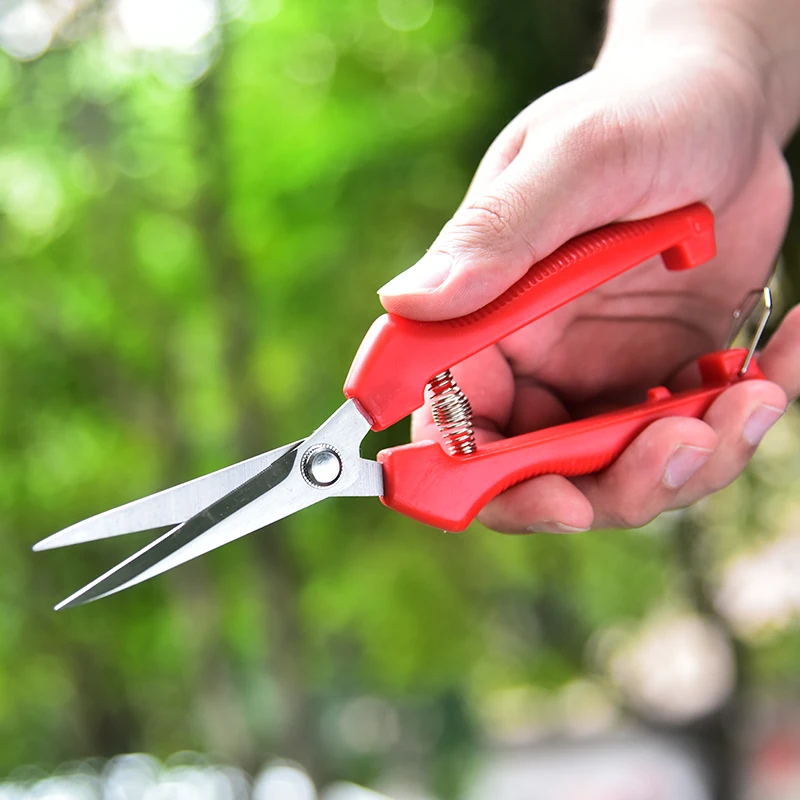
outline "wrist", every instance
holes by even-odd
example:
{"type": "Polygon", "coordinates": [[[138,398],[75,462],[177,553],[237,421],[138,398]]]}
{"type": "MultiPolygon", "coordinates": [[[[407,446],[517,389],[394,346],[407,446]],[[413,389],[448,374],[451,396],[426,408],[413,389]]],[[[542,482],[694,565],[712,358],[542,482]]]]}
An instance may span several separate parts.
{"type": "Polygon", "coordinates": [[[650,64],[663,71],[665,64],[690,63],[698,70],[698,76],[710,73],[721,77],[762,106],[766,127],[780,146],[790,137],[800,118],[800,49],[796,46],[800,36],[800,5],[782,0],[612,0],[606,36],[595,66],[599,69],[645,70],[650,64]]]}

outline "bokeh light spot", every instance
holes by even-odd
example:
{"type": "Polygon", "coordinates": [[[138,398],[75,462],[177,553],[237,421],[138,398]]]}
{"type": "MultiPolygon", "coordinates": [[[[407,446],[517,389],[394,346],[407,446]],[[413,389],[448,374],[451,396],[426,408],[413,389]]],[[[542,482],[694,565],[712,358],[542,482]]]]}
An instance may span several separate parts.
{"type": "Polygon", "coordinates": [[[327,788],[323,794],[322,800],[386,800],[385,796],[360,786],[346,782],[340,782],[334,784],[327,788]]]}
{"type": "Polygon", "coordinates": [[[346,704],[339,715],[339,733],[342,740],[353,750],[360,753],[371,753],[386,750],[397,744],[400,734],[399,720],[395,711],[386,701],[375,697],[364,696],[355,698],[346,704]]]}
{"type": "Polygon", "coordinates": [[[45,233],[54,227],[62,208],[63,198],[59,183],[54,173],[41,159],[22,153],[0,154],[0,207],[20,230],[32,233],[45,233]]]}
{"type": "Polygon", "coordinates": [[[137,49],[153,51],[166,50],[188,53],[195,51],[206,37],[214,30],[218,19],[218,10],[215,0],[119,0],[117,9],[120,22],[126,37],[131,46],[137,49]]]}
{"type": "Polygon", "coordinates": [[[271,20],[279,14],[283,6],[282,0],[252,0],[249,4],[249,13],[253,21],[259,23],[271,20]]]}
{"type": "Polygon", "coordinates": [[[431,18],[434,6],[433,0],[378,0],[378,8],[381,18],[387,26],[399,31],[410,31],[422,28],[431,18]]]}
{"type": "Polygon", "coordinates": [[[710,621],[692,614],[658,616],[645,624],[644,628],[632,637],[611,660],[611,673],[614,680],[635,705],[653,717],[672,722],[684,722],[698,718],[718,708],[730,694],[733,687],[735,666],[730,646],[719,629],[710,621]]]}
{"type": "Polygon", "coordinates": [[[772,634],[785,628],[800,617],[800,581],[797,576],[800,569],[800,534],[790,532],[733,559],[725,568],[716,600],[718,606],[740,634],[753,637],[772,634]]]}
{"type": "Polygon", "coordinates": [[[331,78],[335,69],[337,58],[337,52],[335,46],[329,38],[323,35],[318,34],[307,37],[294,51],[287,64],[287,72],[289,76],[300,83],[313,85],[325,82],[331,78]]]}
{"type": "Polygon", "coordinates": [[[36,59],[47,50],[52,40],[55,21],[41,5],[33,0],[26,0],[12,8],[0,18],[0,46],[11,56],[24,61],[36,59]]]}
{"type": "Polygon", "coordinates": [[[258,777],[254,785],[252,794],[253,800],[317,800],[317,795],[316,789],[310,777],[302,770],[294,766],[283,764],[278,764],[266,768],[258,777]]]}

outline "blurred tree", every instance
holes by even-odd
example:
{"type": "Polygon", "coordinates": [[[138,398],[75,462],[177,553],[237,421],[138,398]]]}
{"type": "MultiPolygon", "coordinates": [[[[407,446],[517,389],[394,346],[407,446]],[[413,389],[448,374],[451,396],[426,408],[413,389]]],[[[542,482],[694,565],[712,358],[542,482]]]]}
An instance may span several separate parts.
{"type": "MultiPolygon", "coordinates": [[[[306,512],[136,589],[79,610],[53,615],[48,606],[126,555],[139,542],[119,541],[33,557],[28,545],[77,519],[296,438],[316,426],[340,401],[339,387],[358,341],[379,310],[373,289],[416,259],[457,205],[477,160],[496,132],[534,96],[588,68],[599,37],[601,5],[591,1],[499,4],[478,0],[251,1],[218,8],[208,0],[178,2],[56,3],[35,29],[18,11],[26,2],[1,10],[0,107],[0,258],[4,283],[0,298],[0,559],[0,768],[143,749],[162,755],[189,747],[211,751],[253,770],[271,752],[298,759],[317,775],[367,780],[386,764],[408,761],[427,771],[443,797],[456,797],[477,741],[537,714],[588,677],[595,691],[633,716],[662,724],[616,684],[607,644],[665,608],[692,609],[722,629],[740,670],[729,704],[671,729],[699,736],[724,798],[741,744],[731,733],[730,711],[740,709],[745,688],[792,683],[797,646],[789,623],[771,637],[743,635],[721,612],[715,597],[726,563],[749,543],[790,529],[796,508],[790,492],[792,449],[768,453],[783,474],[756,472],[738,487],[738,509],[770,509],[764,517],[731,513],[731,493],[700,511],[640,532],[564,537],[503,538],[478,529],[454,538],[424,529],[368,501],[344,500],[306,512]]],[[[786,250],[793,269],[784,280],[788,302],[799,300],[797,221],[786,250]]],[[[376,450],[406,437],[400,426],[371,440],[376,450]]],[[[786,435],[796,449],[796,424],[786,435]]]]}

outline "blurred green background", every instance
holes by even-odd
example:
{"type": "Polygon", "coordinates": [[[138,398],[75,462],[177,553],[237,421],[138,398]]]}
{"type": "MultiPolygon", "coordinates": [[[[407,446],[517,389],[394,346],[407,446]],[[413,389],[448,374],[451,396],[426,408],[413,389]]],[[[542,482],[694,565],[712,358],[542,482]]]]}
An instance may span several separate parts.
{"type": "MultiPolygon", "coordinates": [[[[771,731],[789,727],[800,671],[800,499],[800,420],[790,413],[738,484],[689,513],[671,515],[642,531],[563,537],[501,537],[478,527],[454,537],[419,526],[369,500],[332,500],[124,594],[58,615],[52,605],[140,546],[138,536],[34,556],[31,544],[80,518],[306,435],[341,402],[340,388],[355,348],[380,309],[374,289],[417,259],[458,204],[481,154],[504,124],[536,96],[588,69],[601,38],[602,7],[592,0],[494,2],[490,0],[200,0],[6,0],[0,4],[0,671],[0,775],[32,762],[48,769],[65,760],[142,750],[161,756],[190,747],[253,770],[271,753],[298,760],[320,781],[335,777],[368,782],[393,765],[410,763],[439,797],[458,797],[481,747],[554,737],[602,734],[628,722],[690,738],[712,772],[716,795],[724,798],[768,718],[771,731]]],[[[798,228],[789,237],[780,300],[797,302],[798,228]]],[[[367,440],[374,451],[407,437],[401,426],[367,440]]]]}

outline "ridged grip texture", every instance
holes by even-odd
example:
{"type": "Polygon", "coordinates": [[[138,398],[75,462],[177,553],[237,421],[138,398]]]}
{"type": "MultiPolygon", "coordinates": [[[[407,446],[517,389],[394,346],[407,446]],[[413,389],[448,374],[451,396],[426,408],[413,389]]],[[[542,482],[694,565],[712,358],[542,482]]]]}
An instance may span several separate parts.
{"type": "Polygon", "coordinates": [[[422,404],[424,387],[430,378],[627,270],[660,253],[668,269],[684,269],[701,264],[715,255],[712,214],[703,204],[696,204],[646,220],[615,224],[575,238],[535,265],[518,281],[499,297],[474,313],[455,319],[438,322],[416,322],[388,314],[375,321],[359,349],[345,384],[345,395],[357,401],[372,421],[374,430],[383,429],[405,417],[422,404]]]}

